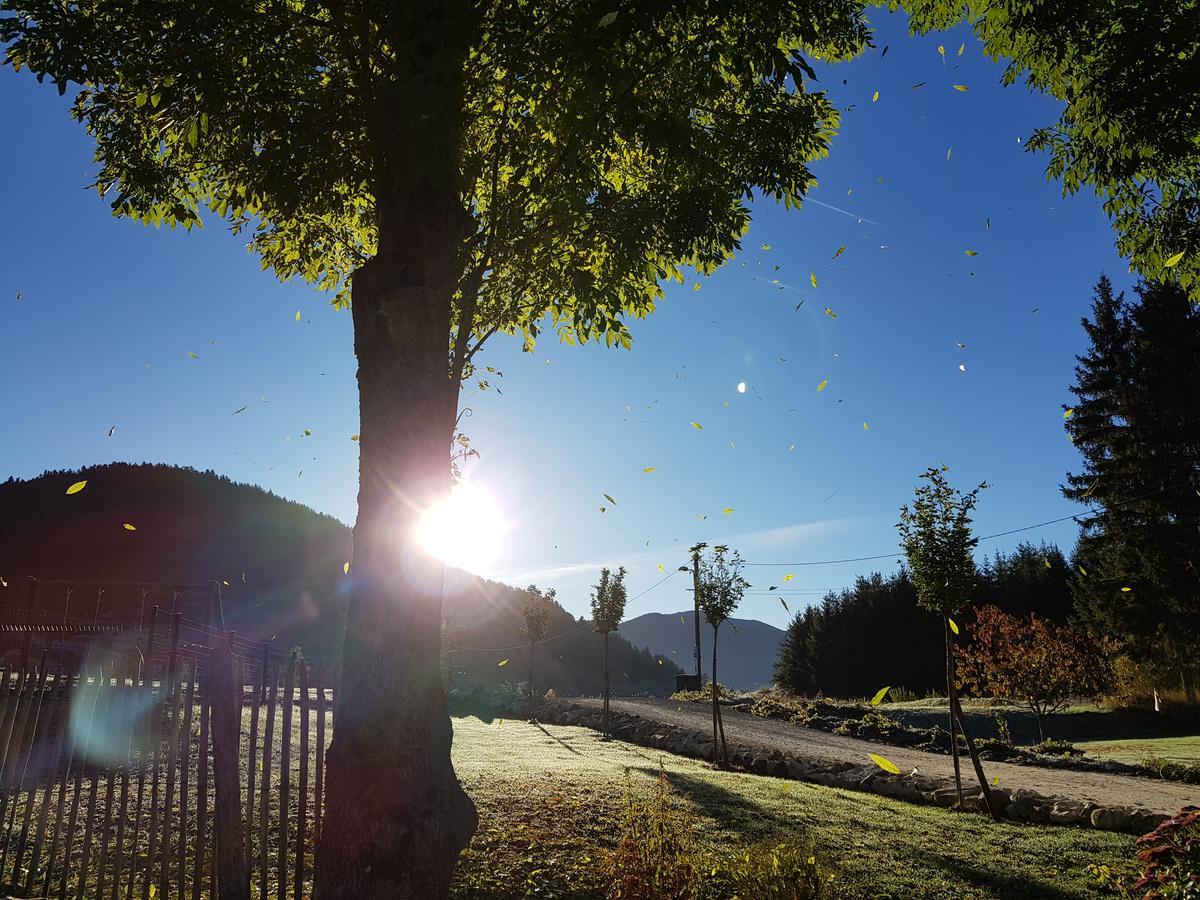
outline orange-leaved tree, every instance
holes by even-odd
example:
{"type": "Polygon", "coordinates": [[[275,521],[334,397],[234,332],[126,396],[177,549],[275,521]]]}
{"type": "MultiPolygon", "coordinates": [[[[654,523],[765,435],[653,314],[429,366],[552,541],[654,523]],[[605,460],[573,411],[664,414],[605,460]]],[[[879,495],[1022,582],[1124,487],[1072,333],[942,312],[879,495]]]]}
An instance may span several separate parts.
{"type": "Polygon", "coordinates": [[[961,652],[960,683],[974,694],[1005,698],[1028,707],[1036,717],[1039,740],[1045,740],[1044,723],[1047,716],[1065,709],[1074,698],[1095,697],[1111,683],[1112,662],[1104,644],[1083,631],[1068,625],[1059,625],[1031,613],[1028,618],[1014,617],[991,604],[975,610],[976,621],[967,627],[972,640],[961,652]]]}

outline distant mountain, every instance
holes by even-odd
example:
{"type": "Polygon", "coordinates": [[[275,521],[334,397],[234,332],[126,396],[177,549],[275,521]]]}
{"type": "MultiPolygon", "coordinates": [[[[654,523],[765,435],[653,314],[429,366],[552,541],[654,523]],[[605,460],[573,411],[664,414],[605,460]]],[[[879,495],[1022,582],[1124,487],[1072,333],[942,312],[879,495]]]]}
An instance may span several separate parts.
{"type": "MultiPolygon", "coordinates": [[[[730,619],[719,632],[717,669],[718,681],[733,689],[747,690],[770,685],[773,679],[773,667],[785,632],[758,620],[744,619],[730,619]]],[[[692,610],[670,614],[648,613],[621,623],[619,634],[635,646],[648,648],[651,653],[664,656],[674,661],[687,672],[693,672],[694,634],[694,614],[692,610]]],[[[702,619],[701,624],[702,670],[707,680],[711,676],[712,630],[702,619]]]]}
{"type": "MultiPolygon", "coordinates": [[[[0,607],[25,607],[27,575],[46,580],[157,583],[220,583],[226,626],[252,639],[273,639],[277,647],[299,644],[310,659],[327,659],[332,665],[340,653],[348,584],[342,565],[351,558],[351,530],[338,520],[254,486],[237,483],[215,473],[165,465],[115,463],[0,483],[0,607]],[[86,479],[86,489],[68,497],[66,487],[86,479]]],[[[444,603],[446,664],[458,682],[520,682],[527,677],[528,647],[521,633],[521,590],[448,569],[444,603]]],[[[548,642],[536,648],[535,685],[564,693],[599,692],[602,643],[590,628],[556,604],[551,616],[548,642]]],[[[94,590],[72,594],[47,586],[38,599],[42,608],[75,620],[136,621],[143,604],[169,609],[176,600],[168,590],[154,589],[143,599],[139,590],[109,588],[99,599],[94,590]]],[[[675,666],[614,636],[609,643],[613,686],[624,693],[665,693],[673,687],[675,666]]],[[[184,616],[203,617],[204,597],[179,599],[184,616]]]]}

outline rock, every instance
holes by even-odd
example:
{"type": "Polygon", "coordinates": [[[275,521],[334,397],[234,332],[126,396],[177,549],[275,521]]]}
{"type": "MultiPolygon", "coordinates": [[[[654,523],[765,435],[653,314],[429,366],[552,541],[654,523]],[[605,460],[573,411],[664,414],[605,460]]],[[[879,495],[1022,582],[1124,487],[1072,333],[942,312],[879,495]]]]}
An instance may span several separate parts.
{"type": "Polygon", "coordinates": [[[1130,828],[1132,817],[1127,810],[1119,808],[1106,808],[1102,807],[1091,811],[1090,822],[1092,827],[1100,830],[1113,831],[1124,831],[1130,828]]]}
{"type": "Polygon", "coordinates": [[[1054,824],[1063,825],[1075,825],[1082,822],[1084,808],[1086,804],[1081,801],[1059,800],[1054,803],[1049,812],[1049,821],[1054,824]]]}

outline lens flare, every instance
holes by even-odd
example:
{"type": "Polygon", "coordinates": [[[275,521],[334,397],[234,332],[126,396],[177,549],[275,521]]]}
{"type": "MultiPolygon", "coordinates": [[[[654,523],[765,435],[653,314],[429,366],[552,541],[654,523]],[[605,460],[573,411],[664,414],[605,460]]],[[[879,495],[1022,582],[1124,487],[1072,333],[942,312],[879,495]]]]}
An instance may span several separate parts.
{"type": "Polygon", "coordinates": [[[484,574],[499,560],[510,526],[492,495],[478,484],[464,483],[454,487],[449,496],[426,512],[417,528],[417,541],[428,553],[440,559],[447,565],[462,569],[473,574],[484,574]]]}

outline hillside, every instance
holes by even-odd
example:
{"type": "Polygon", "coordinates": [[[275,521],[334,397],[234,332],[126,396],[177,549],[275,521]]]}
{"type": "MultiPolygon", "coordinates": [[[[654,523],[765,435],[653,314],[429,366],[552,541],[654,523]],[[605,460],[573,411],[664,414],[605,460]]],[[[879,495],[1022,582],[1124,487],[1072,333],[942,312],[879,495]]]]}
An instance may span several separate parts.
{"type": "MultiPolygon", "coordinates": [[[[221,581],[226,626],[254,639],[273,639],[278,646],[300,645],[309,658],[335,660],[340,646],[348,583],[342,567],[350,558],[351,530],[336,519],[251,485],[237,483],[215,473],[158,464],[113,463],[70,472],[49,472],[27,481],[12,479],[0,484],[0,579],[0,606],[25,606],[27,575],[49,580],[157,583],[221,581]],[[82,492],[67,497],[65,489],[79,479],[89,482],[82,492]]],[[[449,656],[459,678],[488,682],[525,680],[528,654],[521,632],[520,590],[455,571],[447,571],[445,603],[449,656]]],[[[549,637],[571,632],[538,648],[536,684],[568,693],[599,691],[600,639],[558,605],[551,616],[549,637]]],[[[609,647],[615,686],[627,693],[663,693],[673,686],[674,667],[616,638],[609,647]]],[[[62,590],[46,588],[38,601],[43,608],[111,619],[138,618],[138,592],[108,590],[97,608],[95,591],[67,598],[62,590]]],[[[174,599],[166,591],[153,591],[145,602],[169,608],[174,599]]]]}
{"type": "MultiPolygon", "coordinates": [[[[721,629],[718,647],[718,680],[731,688],[745,690],[768,686],[772,683],[774,663],[785,632],[758,620],[733,618],[721,629]]],[[[670,614],[647,613],[622,623],[618,633],[635,646],[648,648],[650,652],[668,657],[690,673],[694,646],[694,614],[692,610],[670,614]]],[[[707,679],[711,672],[712,629],[701,621],[702,668],[707,679]]]]}

